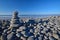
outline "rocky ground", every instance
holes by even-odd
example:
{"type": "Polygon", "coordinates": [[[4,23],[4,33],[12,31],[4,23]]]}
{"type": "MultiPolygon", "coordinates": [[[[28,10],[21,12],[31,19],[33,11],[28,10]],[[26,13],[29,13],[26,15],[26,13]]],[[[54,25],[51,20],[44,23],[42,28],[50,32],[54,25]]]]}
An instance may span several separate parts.
{"type": "Polygon", "coordinates": [[[10,21],[12,20],[0,20],[0,32],[1,40],[60,40],[60,16],[50,16],[46,18],[23,18],[19,19],[20,23],[18,24],[21,25],[17,28],[14,28],[10,27],[10,23],[11,25],[10,21]]]}

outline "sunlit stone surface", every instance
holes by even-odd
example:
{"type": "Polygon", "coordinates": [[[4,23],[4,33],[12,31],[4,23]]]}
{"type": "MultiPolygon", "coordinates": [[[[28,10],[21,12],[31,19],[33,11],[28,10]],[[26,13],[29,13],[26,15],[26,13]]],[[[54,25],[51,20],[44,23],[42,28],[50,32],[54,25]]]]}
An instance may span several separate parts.
{"type": "Polygon", "coordinates": [[[18,17],[18,12],[17,11],[15,12],[14,13],[12,17],[10,22],[10,19],[9,21],[7,20],[8,21],[4,20],[0,21],[0,34],[1,38],[0,39],[3,40],[60,40],[60,16],[51,16],[44,18],[24,18],[18,17]]]}

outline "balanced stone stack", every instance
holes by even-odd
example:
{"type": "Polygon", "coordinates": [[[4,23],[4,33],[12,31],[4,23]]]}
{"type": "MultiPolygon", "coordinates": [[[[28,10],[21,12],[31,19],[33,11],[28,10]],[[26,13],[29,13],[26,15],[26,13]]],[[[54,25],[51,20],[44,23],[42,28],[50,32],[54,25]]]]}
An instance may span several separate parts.
{"type": "Polygon", "coordinates": [[[18,15],[18,14],[17,10],[15,13],[14,11],[14,14],[11,20],[11,23],[9,29],[11,33],[8,34],[7,39],[10,40],[18,40],[17,36],[16,35],[16,30],[20,27],[20,23],[18,15]]]}
{"type": "Polygon", "coordinates": [[[20,20],[19,22],[18,12],[16,12],[18,11],[14,12],[14,14],[11,20],[10,28],[8,29],[15,29],[19,28],[20,20]]]}

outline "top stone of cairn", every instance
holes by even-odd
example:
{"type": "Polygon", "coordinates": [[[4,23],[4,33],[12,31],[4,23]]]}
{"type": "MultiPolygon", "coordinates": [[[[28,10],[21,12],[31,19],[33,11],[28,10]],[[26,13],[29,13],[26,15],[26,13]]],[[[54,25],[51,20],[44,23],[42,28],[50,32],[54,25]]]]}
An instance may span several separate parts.
{"type": "Polygon", "coordinates": [[[13,15],[13,18],[18,18],[18,12],[16,10],[13,15]]]}

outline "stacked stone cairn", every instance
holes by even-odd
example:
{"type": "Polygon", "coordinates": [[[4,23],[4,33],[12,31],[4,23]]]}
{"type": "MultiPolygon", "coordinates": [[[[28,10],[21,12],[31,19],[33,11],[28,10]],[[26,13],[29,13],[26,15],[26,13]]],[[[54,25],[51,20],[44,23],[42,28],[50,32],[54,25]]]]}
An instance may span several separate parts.
{"type": "Polygon", "coordinates": [[[9,29],[11,33],[6,37],[12,36],[11,37],[7,39],[10,40],[18,40],[18,37],[16,35],[16,30],[20,27],[20,23],[18,15],[18,14],[17,10],[16,13],[15,11],[11,20],[9,29]]]}

